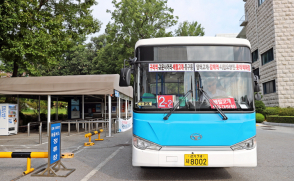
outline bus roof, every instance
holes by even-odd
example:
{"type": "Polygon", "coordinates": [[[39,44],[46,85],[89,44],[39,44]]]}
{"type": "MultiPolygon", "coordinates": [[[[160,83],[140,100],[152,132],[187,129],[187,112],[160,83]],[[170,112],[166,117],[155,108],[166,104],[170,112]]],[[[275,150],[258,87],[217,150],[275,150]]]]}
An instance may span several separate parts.
{"type": "Polygon", "coordinates": [[[135,48],[139,47],[137,46],[164,45],[212,45],[241,45],[251,48],[250,42],[249,41],[245,39],[235,38],[215,37],[211,37],[187,36],[181,36],[177,37],[166,37],[158,38],[142,39],[136,42],[135,48]]]}

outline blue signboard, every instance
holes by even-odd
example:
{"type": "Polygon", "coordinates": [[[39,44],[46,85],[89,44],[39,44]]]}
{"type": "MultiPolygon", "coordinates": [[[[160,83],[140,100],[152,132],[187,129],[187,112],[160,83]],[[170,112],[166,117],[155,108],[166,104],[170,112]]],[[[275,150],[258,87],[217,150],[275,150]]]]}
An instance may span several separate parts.
{"type": "Polygon", "coordinates": [[[115,97],[119,97],[119,92],[115,90],[115,97]]]}
{"type": "Polygon", "coordinates": [[[50,154],[49,156],[50,160],[50,164],[52,164],[60,160],[61,154],[60,156],[61,151],[60,147],[61,139],[61,123],[53,123],[55,124],[51,124],[50,129],[51,130],[50,137],[50,154]]]}

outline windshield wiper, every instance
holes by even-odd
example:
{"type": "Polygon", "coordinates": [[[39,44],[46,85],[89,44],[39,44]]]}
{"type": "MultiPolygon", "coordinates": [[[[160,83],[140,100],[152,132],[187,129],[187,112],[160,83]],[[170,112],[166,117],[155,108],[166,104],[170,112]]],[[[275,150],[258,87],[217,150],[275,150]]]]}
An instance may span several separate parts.
{"type": "Polygon", "coordinates": [[[227,117],[219,107],[216,103],[215,105],[215,103],[208,95],[203,89],[203,88],[204,87],[198,89],[203,93],[203,94],[206,99],[213,105],[222,116],[223,118],[223,120],[227,120],[228,118],[227,117]]]}
{"type": "Polygon", "coordinates": [[[190,94],[188,93],[192,93],[192,90],[190,90],[185,94],[184,98],[179,99],[179,101],[171,110],[170,108],[170,112],[162,119],[167,120],[168,120],[169,117],[175,110],[180,104],[182,101],[186,99],[186,97],[190,94]]]}

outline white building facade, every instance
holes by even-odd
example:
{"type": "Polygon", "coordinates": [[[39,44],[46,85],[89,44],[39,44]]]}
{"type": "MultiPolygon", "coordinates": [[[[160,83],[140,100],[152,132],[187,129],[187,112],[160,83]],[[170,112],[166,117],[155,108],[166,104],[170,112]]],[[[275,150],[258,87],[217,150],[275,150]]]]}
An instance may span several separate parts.
{"type": "Polygon", "coordinates": [[[251,44],[253,66],[255,67],[254,74],[259,75],[261,84],[261,91],[263,95],[262,101],[264,102],[266,106],[294,107],[294,29],[294,0],[243,0],[245,2],[245,14],[240,21],[240,26],[244,26],[242,30],[238,35],[237,38],[245,38],[249,40],[251,44]]]}

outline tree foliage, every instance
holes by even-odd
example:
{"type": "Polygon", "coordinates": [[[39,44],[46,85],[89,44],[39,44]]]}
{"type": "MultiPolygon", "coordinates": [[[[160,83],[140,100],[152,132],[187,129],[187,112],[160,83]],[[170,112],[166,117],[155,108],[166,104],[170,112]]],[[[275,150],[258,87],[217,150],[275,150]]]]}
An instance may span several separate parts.
{"type": "Polygon", "coordinates": [[[190,23],[188,21],[184,21],[184,22],[179,24],[179,26],[175,31],[175,35],[178,36],[204,36],[205,32],[204,34],[204,28],[200,26],[202,25],[197,23],[199,22],[195,21],[190,23]]]}
{"type": "Polygon", "coordinates": [[[113,11],[107,10],[112,15],[112,21],[107,24],[104,34],[96,37],[92,37],[90,43],[85,43],[87,34],[97,32],[100,27],[100,22],[92,18],[90,7],[95,4],[94,0],[77,1],[76,4],[69,0],[17,0],[12,2],[6,1],[0,5],[1,14],[0,19],[0,28],[5,31],[0,32],[0,54],[3,64],[0,64],[0,69],[9,72],[16,69],[21,72],[26,71],[32,75],[75,75],[98,74],[117,74],[123,66],[123,60],[134,56],[134,51],[135,43],[140,39],[177,36],[204,36],[204,28],[195,21],[190,23],[186,21],[179,24],[178,28],[173,32],[167,30],[177,24],[178,17],[173,15],[173,9],[168,7],[166,0],[113,0],[112,2],[115,8],[113,11]]]}
{"type": "Polygon", "coordinates": [[[0,55],[3,62],[6,66],[13,65],[13,76],[17,76],[17,72],[19,67],[24,69],[32,75],[40,75],[39,68],[43,66],[49,67],[57,64],[59,56],[72,45],[72,42],[79,38],[81,35],[85,35],[99,31],[101,23],[92,17],[90,8],[97,3],[93,0],[87,0],[83,2],[80,0],[77,1],[78,3],[68,0],[19,0],[11,1],[5,0],[0,3],[1,14],[0,12],[0,27],[1,31],[0,38],[0,55]]]}
{"type": "Polygon", "coordinates": [[[97,56],[94,60],[94,64],[96,67],[93,71],[93,73],[118,73],[122,67],[124,59],[134,56],[134,47],[136,42],[140,39],[172,36],[172,31],[167,31],[165,30],[173,26],[177,23],[178,17],[173,15],[174,9],[167,7],[167,0],[120,0],[122,1],[113,0],[112,2],[115,8],[114,11],[107,10],[108,13],[111,13],[113,22],[108,23],[105,31],[106,33],[107,44],[102,49],[98,50],[97,56]]]}

